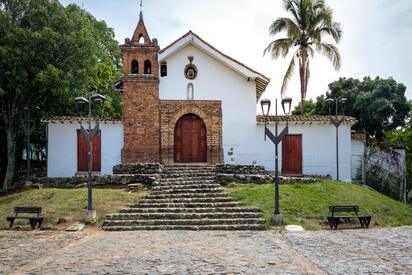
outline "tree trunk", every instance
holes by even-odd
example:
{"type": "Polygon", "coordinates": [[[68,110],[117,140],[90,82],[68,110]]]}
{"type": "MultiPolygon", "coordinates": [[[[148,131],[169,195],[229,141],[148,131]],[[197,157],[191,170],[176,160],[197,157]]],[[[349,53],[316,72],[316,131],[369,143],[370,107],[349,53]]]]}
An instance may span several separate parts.
{"type": "Polygon", "coordinates": [[[7,147],[7,167],[6,174],[4,180],[3,187],[3,191],[7,191],[9,187],[13,184],[14,180],[15,173],[16,159],[16,133],[15,129],[14,124],[13,122],[7,122],[6,125],[7,147]]]}
{"type": "Polygon", "coordinates": [[[299,64],[300,79],[301,89],[301,96],[300,109],[301,115],[304,115],[304,96],[306,92],[305,91],[305,68],[304,61],[303,63],[300,59],[299,64]]]}

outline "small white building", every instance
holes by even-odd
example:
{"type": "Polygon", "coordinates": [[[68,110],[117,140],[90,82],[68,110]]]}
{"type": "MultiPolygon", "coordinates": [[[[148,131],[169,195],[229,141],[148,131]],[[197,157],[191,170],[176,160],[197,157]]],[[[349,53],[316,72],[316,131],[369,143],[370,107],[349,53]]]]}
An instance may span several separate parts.
{"type": "Polygon", "coordinates": [[[404,148],[394,148],[373,139],[370,140],[367,147],[366,136],[362,133],[352,133],[352,159],[351,163],[352,175],[352,181],[363,181],[363,175],[368,166],[377,166],[382,168],[386,172],[397,176],[404,179],[406,171],[406,152],[404,148]]]}
{"type": "MultiPolygon", "coordinates": [[[[268,139],[264,141],[264,129],[262,117],[257,114],[257,105],[269,82],[269,78],[223,53],[190,31],[165,48],[160,49],[156,39],[150,39],[141,16],[132,39],[125,39],[125,44],[121,46],[123,53],[123,78],[116,86],[123,95],[124,107],[124,115],[121,121],[108,120],[101,123],[101,131],[93,142],[93,170],[106,174],[111,174],[113,166],[120,163],[199,163],[258,164],[263,165],[269,170],[274,170],[274,144],[268,139]]],[[[289,116],[289,136],[279,145],[280,151],[279,166],[283,174],[296,175],[315,175],[336,177],[336,130],[327,116],[289,116]]],[[[59,117],[46,120],[48,124],[48,177],[72,176],[87,169],[87,145],[79,132],[79,118],[59,117]]],[[[348,116],[339,128],[339,167],[340,180],[351,181],[351,126],[357,121],[348,116]]],[[[281,116],[280,129],[286,126],[286,118],[281,116]]]]}

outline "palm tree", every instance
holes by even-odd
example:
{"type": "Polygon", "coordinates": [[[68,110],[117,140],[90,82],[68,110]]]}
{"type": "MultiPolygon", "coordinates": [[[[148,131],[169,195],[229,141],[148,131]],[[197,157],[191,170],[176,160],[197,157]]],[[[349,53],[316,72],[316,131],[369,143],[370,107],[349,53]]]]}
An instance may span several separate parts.
{"type": "Polygon", "coordinates": [[[281,94],[283,97],[289,81],[293,75],[296,63],[299,63],[299,69],[301,92],[301,105],[300,103],[301,114],[304,114],[304,101],[306,97],[308,83],[310,76],[310,59],[314,57],[315,52],[325,55],[330,60],[337,71],[341,68],[341,58],[337,47],[333,44],[324,42],[324,36],[330,36],[337,44],[340,40],[342,35],[342,31],[339,23],[333,21],[333,17],[331,8],[325,4],[325,0],[283,0],[285,10],[292,15],[289,17],[281,17],[274,21],[269,28],[270,35],[274,36],[282,32],[286,32],[286,37],[277,39],[271,42],[264,51],[264,54],[270,53],[274,59],[281,57],[285,58],[289,53],[293,51],[292,59],[286,72],[282,83],[281,94]]]}

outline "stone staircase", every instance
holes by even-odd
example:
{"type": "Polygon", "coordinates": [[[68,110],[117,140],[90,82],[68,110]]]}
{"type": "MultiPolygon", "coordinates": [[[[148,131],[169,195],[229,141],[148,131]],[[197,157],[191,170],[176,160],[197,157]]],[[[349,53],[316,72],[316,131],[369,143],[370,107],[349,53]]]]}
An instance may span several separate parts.
{"type": "Polygon", "coordinates": [[[159,182],[153,186],[151,193],[143,198],[139,202],[121,210],[120,213],[107,215],[106,219],[103,225],[104,230],[112,231],[133,230],[261,230],[265,229],[264,219],[258,209],[242,208],[225,194],[219,184],[215,183],[215,166],[195,165],[177,165],[175,166],[165,166],[159,182]]]}

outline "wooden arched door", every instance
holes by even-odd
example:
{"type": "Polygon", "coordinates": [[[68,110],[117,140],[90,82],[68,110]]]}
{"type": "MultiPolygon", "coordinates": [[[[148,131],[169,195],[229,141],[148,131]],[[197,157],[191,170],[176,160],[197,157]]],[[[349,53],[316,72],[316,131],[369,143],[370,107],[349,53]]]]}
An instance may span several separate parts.
{"type": "Polygon", "coordinates": [[[206,127],[204,123],[201,118],[196,115],[192,114],[188,114],[181,117],[176,124],[175,128],[174,139],[174,159],[176,163],[198,163],[207,161],[207,146],[206,127]]]}

